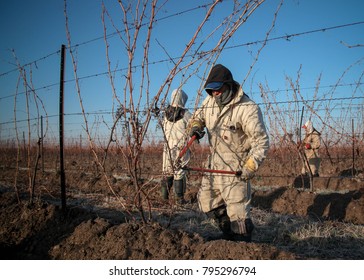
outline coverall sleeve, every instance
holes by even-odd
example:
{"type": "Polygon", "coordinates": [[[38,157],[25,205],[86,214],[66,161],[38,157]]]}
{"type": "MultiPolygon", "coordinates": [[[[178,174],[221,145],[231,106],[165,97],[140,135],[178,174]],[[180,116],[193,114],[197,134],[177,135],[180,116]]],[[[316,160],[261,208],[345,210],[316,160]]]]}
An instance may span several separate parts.
{"type": "Polygon", "coordinates": [[[249,105],[244,116],[243,120],[243,124],[245,124],[243,128],[250,140],[251,146],[250,152],[244,165],[246,167],[253,171],[257,171],[257,170],[264,160],[266,158],[269,146],[269,138],[266,129],[261,111],[257,104],[249,105]]]}

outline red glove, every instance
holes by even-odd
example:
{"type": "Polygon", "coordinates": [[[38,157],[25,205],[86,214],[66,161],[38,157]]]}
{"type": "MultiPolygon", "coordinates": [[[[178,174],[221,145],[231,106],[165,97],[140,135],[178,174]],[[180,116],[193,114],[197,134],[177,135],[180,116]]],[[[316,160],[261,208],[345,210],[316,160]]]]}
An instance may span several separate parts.
{"type": "Polygon", "coordinates": [[[308,143],[306,144],[305,145],[306,150],[307,149],[311,149],[311,145],[308,143]]]}

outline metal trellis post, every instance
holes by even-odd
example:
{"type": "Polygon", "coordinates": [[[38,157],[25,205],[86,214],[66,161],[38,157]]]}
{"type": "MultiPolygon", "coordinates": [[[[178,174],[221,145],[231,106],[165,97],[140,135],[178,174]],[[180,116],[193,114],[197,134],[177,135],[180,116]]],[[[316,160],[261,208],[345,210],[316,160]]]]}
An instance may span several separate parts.
{"type": "Polygon", "coordinates": [[[64,152],[63,154],[64,148],[63,144],[64,142],[64,71],[65,49],[65,45],[61,45],[61,51],[60,74],[60,87],[59,110],[59,142],[60,150],[60,176],[61,192],[61,196],[62,210],[66,210],[66,186],[65,182],[64,159],[64,152]]]}

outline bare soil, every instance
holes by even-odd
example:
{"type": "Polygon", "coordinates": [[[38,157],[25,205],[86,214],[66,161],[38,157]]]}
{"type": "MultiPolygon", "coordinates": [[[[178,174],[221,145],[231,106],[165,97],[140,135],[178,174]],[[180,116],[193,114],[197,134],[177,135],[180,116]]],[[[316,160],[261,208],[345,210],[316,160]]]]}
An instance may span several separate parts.
{"type": "MultiPolygon", "coordinates": [[[[62,210],[59,192],[59,174],[48,171],[38,175],[36,193],[33,203],[29,203],[26,171],[20,171],[17,178],[18,197],[14,187],[14,168],[2,166],[0,178],[0,251],[1,259],[54,259],[58,260],[109,259],[137,260],[166,259],[170,260],[239,259],[253,260],[268,259],[286,260],[299,259],[364,259],[364,180],[359,176],[344,176],[343,170],[314,179],[312,189],[307,178],[283,176],[263,176],[271,167],[268,162],[253,181],[252,214],[256,229],[251,243],[227,241],[220,238],[221,234],[215,224],[198,210],[196,196],[201,177],[197,174],[190,174],[186,196],[188,203],[182,206],[175,205],[173,198],[167,203],[160,199],[158,177],[153,175],[153,170],[160,166],[153,166],[153,160],[144,166],[145,170],[150,173],[145,180],[145,191],[148,195],[148,202],[144,206],[143,216],[134,206],[135,192],[132,182],[123,176],[115,175],[121,170],[111,169],[112,192],[99,172],[86,172],[78,160],[70,163],[78,172],[67,172],[67,208],[62,210]],[[113,192],[124,200],[117,200],[113,192]]],[[[280,173],[275,169],[271,171],[275,174],[283,174],[283,168],[280,173]]]]}

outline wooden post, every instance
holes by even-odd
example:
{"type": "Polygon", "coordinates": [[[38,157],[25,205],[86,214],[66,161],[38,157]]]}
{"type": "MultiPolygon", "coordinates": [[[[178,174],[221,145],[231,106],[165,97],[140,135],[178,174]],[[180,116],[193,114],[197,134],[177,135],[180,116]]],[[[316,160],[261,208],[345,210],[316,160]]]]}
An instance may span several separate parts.
{"type": "MultiPolygon", "coordinates": [[[[307,158],[304,149],[303,151],[301,146],[300,145],[299,151],[300,155],[304,165],[308,171],[309,180],[310,188],[311,193],[313,190],[313,175],[309,164],[309,160],[307,158]]],[[[301,131],[302,131],[303,118],[304,114],[304,107],[303,105],[301,116],[299,130],[299,143],[302,144],[302,140],[301,139],[302,135],[301,131]]],[[[305,181],[303,178],[303,186],[305,186],[305,181]]]]}
{"type": "Polygon", "coordinates": [[[65,49],[65,45],[61,45],[61,51],[60,74],[60,86],[59,109],[59,130],[60,162],[60,176],[61,192],[61,196],[62,210],[66,210],[66,186],[65,182],[64,159],[64,152],[63,154],[64,148],[64,94],[64,71],[65,49]]]}
{"type": "Polygon", "coordinates": [[[44,152],[43,147],[44,149],[43,143],[44,145],[43,125],[43,117],[41,114],[41,135],[40,142],[41,148],[40,146],[41,154],[41,162],[42,174],[44,174],[44,152]]]}

